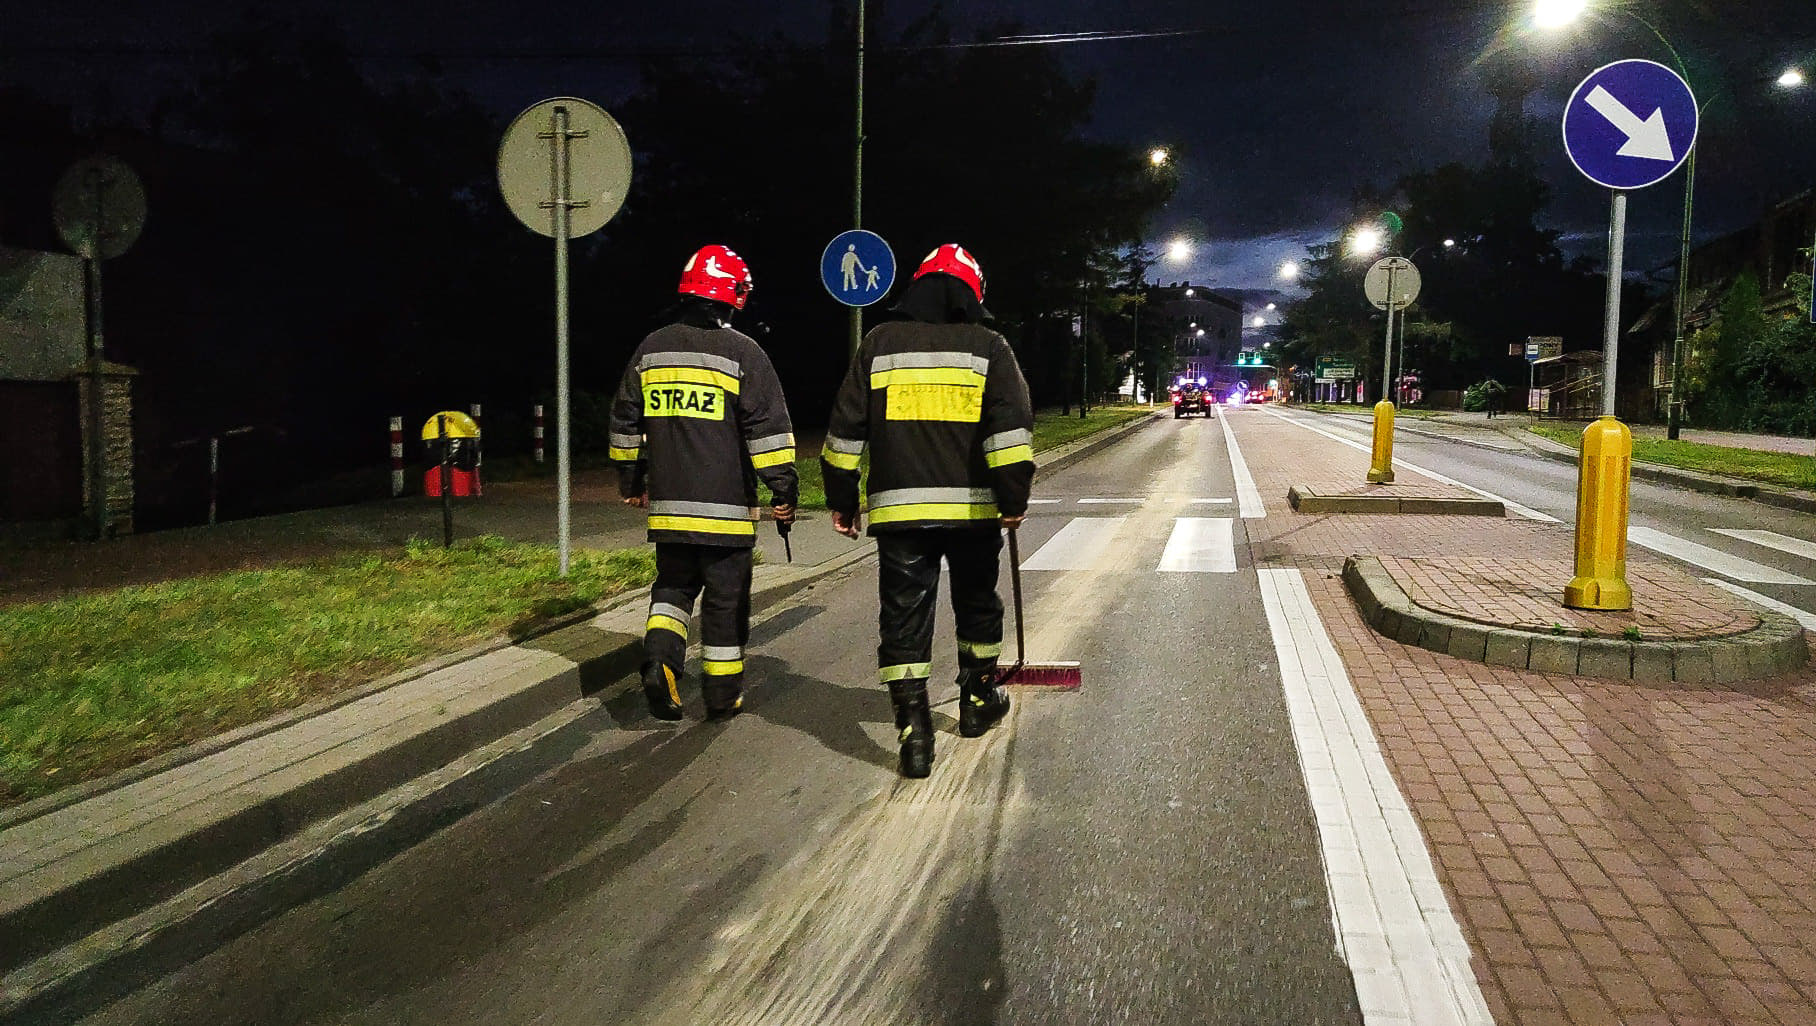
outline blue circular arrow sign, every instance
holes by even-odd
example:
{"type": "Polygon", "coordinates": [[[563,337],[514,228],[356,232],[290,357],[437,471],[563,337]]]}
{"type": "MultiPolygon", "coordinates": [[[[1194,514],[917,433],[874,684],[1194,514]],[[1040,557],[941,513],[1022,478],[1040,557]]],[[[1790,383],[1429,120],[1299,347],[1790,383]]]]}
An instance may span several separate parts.
{"type": "Polygon", "coordinates": [[[892,251],[882,237],[862,229],[844,232],[834,238],[822,253],[821,267],[823,284],[831,295],[842,304],[855,307],[866,307],[883,299],[892,285],[897,266],[892,251]]]}
{"type": "Polygon", "coordinates": [[[1689,85],[1674,70],[1649,60],[1631,59],[1614,62],[1591,73],[1576,89],[1565,108],[1562,129],[1566,149],[1574,165],[1590,180],[1612,189],[1629,190],[1651,186],[1669,176],[1689,156],[1699,130],[1699,109],[1689,85]]]}

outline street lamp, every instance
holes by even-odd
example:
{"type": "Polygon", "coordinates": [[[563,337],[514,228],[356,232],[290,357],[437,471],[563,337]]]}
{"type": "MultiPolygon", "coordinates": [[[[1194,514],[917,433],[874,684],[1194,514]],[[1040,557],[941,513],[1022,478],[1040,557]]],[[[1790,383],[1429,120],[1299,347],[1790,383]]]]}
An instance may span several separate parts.
{"type": "Polygon", "coordinates": [[[1456,241],[1452,238],[1447,238],[1443,240],[1443,245],[1446,249],[1450,249],[1456,247],[1456,241]]]}
{"type": "Polygon", "coordinates": [[[1172,241],[1168,247],[1167,254],[1170,259],[1177,261],[1187,260],[1192,254],[1192,245],[1188,240],[1181,238],[1172,241]]]}
{"type": "Polygon", "coordinates": [[[1375,254],[1381,250],[1385,242],[1384,234],[1379,229],[1372,227],[1362,227],[1355,229],[1350,238],[1350,250],[1353,255],[1367,256],[1375,254]]]}
{"type": "Polygon", "coordinates": [[[1170,156],[1169,151],[1163,147],[1156,147],[1150,151],[1149,156],[1150,164],[1155,167],[1161,167],[1168,163],[1170,156]]]}
{"type": "Polygon", "coordinates": [[[1282,280],[1296,280],[1300,273],[1300,265],[1295,261],[1289,260],[1282,263],[1279,270],[1278,275],[1282,280]]]}
{"type": "Polygon", "coordinates": [[[1543,29],[1555,29],[1562,28],[1570,24],[1583,14],[1587,6],[1586,0],[1540,0],[1534,5],[1533,16],[1533,23],[1543,29]]]}
{"type": "Polygon", "coordinates": [[[1789,89],[1800,88],[1806,84],[1807,78],[1800,68],[1792,67],[1787,69],[1777,78],[1776,83],[1780,87],[1789,89]]]}
{"type": "Polygon", "coordinates": [[[1265,317],[1257,314],[1251,321],[1252,327],[1257,328],[1261,328],[1265,326],[1266,322],[1265,317]]]}
{"type": "Polygon", "coordinates": [[[1275,311],[1277,308],[1277,304],[1272,302],[1266,304],[1265,310],[1270,311],[1275,311]]]}

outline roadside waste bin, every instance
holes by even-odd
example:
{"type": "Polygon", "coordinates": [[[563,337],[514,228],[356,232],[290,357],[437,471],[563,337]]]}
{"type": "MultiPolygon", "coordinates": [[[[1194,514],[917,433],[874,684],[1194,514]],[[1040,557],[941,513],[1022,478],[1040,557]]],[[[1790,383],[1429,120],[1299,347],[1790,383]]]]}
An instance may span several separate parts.
{"type": "Polygon", "coordinates": [[[470,497],[480,493],[478,462],[480,434],[478,425],[468,414],[457,411],[442,411],[426,420],[421,435],[425,448],[424,496],[441,497],[441,470],[445,446],[450,462],[450,495],[454,497],[470,497]],[[446,439],[441,436],[440,425],[446,423],[446,439]]]}

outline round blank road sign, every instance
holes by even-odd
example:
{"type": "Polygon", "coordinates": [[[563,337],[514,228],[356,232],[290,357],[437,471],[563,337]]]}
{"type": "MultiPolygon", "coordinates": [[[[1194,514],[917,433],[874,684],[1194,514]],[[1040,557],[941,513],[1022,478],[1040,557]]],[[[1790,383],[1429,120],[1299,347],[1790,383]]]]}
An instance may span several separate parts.
{"type": "Polygon", "coordinates": [[[138,238],[146,218],[146,196],[139,178],[126,164],[114,157],[96,156],[79,160],[64,173],[54,190],[52,211],[55,226],[61,238],[76,254],[88,259],[114,259],[125,253],[138,238]]]}
{"type": "Polygon", "coordinates": [[[580,237],[598,230],[619,211],[628,192],[632,174],[632,155],[622,128],[606,111],[586,100],[570,97],[556,97],[537,103],[520,113],[503,135],[496,165],[501,192],[512,213],[529,228],[548,237],[555,236],[555,141],[553,134],[556,108],[565,108],[568,120],[568,201],[584,205],[570,207],[569,237],[580,237]]]}
{"type": "Polygon", "coordinates": [[[1421,289],[1422,279],[1415,265],[1405,257],[1387,257],[1376,262],[1367,273],[1364,283],[1365,293],[1370,302],[1378,309],[1386,309],[1388,304],[1389,272],[1392,271],[1393,305],[1397,308],[1404,309],[1416,299],[1421,289]]]}

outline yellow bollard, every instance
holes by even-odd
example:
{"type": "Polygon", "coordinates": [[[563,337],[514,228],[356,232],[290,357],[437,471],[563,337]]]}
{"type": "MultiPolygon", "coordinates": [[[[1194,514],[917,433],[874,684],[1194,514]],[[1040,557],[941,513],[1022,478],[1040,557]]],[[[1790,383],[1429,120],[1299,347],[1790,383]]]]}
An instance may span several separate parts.
{"type": "Polygon", "coordinates": [[[1614,417],[1605,415],[1589,425],[1583,434],[1580,464],[1574,577],[1565,588],[1564,603],[1569,608],[1603,610],[1631,610],[1632,593],[1625,577],[1625,556],[1627,540],[1632,439],[1629,429],[1614,417]]]}
{"type": "Polygon", "coordinates": [[[1395,411],[1395,405],[1390,400],[1382,400],[1374,406],[1373,442],[1371,464],[1366,478],[1369,483],[1390,484],[1394,482],[1393,459],[1392,455],[1395,411]]]}

